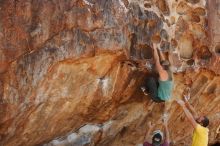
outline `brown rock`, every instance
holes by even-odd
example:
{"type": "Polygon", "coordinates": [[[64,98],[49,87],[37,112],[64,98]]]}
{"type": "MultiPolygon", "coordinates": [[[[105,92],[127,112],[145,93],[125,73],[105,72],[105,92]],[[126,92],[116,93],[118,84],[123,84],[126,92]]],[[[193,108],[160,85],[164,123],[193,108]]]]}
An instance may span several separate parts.
{"type": "Polygon", "coordinates": [[[171,26],[172,25],[175,24],[175,20],[176,21],[174,16],[171,16],[170,21],[171,26]]]}
{"type": "Polygon", "coordinates": [[[204,8],[198,7],[194,9],[193,10],[192,12],[197,15],[203,16],[206,15],[206,10],[204,8]]]}
{"type": "Polygon", "coordinates": [[[164,29],[163,28],[160,32],[160,37],[164,40],[168,40],[169,38],[169,36],[166,30],[164,29]]]}
{"type": "MultiPolygon", "coordinates": [[[[194,63],[195,62],[194,59],[189,59],[189,61],[188,59],[186,63],[190,66],[192,66],[194,63]]],[[[188,83],[186,84],[188,84],[192,83],[188,81],[188,83]]]]}
{"type": "Polygon", "coordinates": [[[157,6],[162,13],[167,16],[171,14],[170,13],[169,5],[168,5],[166,0],[157,0],[156,3],[157,6]]]}
{"type": "Polygon", "coordinates": [[[157,34],[156,34],[151,37],[151,41],[154,43],[160,43],[161,39],[159,35],[157,34]]]}
{"type": "Polygon", "coordinates": [[[178,40],[179,40],[183,33],[189,30],[189,26],[188,23],[184,20],[182,16],[180,16],[177,21],[176,25],[175,34],[175,39],[178,40]]]}
{"type": "Polygon", "coordinates": [[[150,28],[154,28],[155,27],[157,23],[156,20],[151,19],[147,22],[147,26],[150,30],[150,28]]]}
{"type": "Polygon", "coordinates": [[[165,19],[165,22],[169,28],[171,25],[168,19],[165,19]]]}
{"type": "Polygon", "coordinates": [[[170,49],[170,43],[166,41],[162,41],[160,44],[160,50],[163,52],[168,52],[170,49]]]}
{"type": "Polygon", "coordinates": [[[197,23],[201,22],[200,21],[200,17],[197,15],[192,13],[191,16],[191,21],[197,23]]]}
{"type": "Polygon", "coordinates": [[[1,61],[3,62],[0,62],[0,74],[5,73],[10,65],[10,63],[5,61],[1,61]]]}
{"type": "Polygon", "coordinates": [[[207,60],[211,58],[212,56],[212,54],[209,50],[208,46],[201,46],[198,50],[197,55],[200,59],[207,60]]]}
{"type": "Polygon", "coordinates": [[[129,5],[129,1],[127,0],[122,0],[124,3],[127,8],[129,5]]]}
{"type": "MultiPolygon", "coordinates": [[[[133,146],[139,143],[143,143],[144,136],[149,128],[148,124],[149,120],[156,125],[152,130],[163,127],[161,120],[165,106],[151,102],[150,96],[146,96],[141,92],[140,88],[149,72],[145,67],[137,66],[138,62],[150,59],[147,65],[153,66],[151,46],[145,44],[151,44],[151,39],[159,42],[159,33],[162,28],[166,29],[167,17],[157,15],[153,9],[143,14],[138,5],[139,1],[129,4],[130,0],[122,0],[126,6],[119,5],[119,1],[109,0],[67,0],[63,1],[15,0],[0,0],[0,132],[0,146],[27,146],[42,145],[54,139],[49,145],[52,146],[56,145],[125,146],[133,146]],[[147,27],[154,29],[147,29],[144,23],[149,20],[147,27]],[[63,136],[67,136],[67,141],[63,142],[63,136]]],[[[212,51],[216,54],[210,57],[210,64],[203,66],[207,69],[188,72],[175,73],[173,96],[168,107],[170,116],[168,126],[175,146],[187,146],[191,144],[192,129],[186,119],[181,108],[172,100],[177,97],[181,97],[186,86],[184,81],[186,77],[192,79],[192,95],[190,102],[199,113],[207,114],[211,122],[209,128],[210,132],[209,141],[211,145],[219,140],[219,134],[215,132],[219,127],[219,102],[218,98],[220,94],[219,85],[220,77],[215,74],[220,73],[219,45],[212,51]]],[[[204,44],[203,39],[199,39],[196,33],[189,32],[188,24],[192,21],[185,20],[185,16],[178,19],[175,31],[176,37],[172,36],[171,45],[166,41],[161,42],[161,49],[179,46],[179,51],[170,54],[175,70],[184,71],[185,61],[179,59],[178,53],[183,57],[191,58],[192,42],[195,51],[201,50],[201,58],[197,53],[193,54],[196,58],[195,62],[200,61],[209,57],[207,49],[200,49],[204,44]]],[[[156,1],[160,3],[169,3],[169,6],[179,2],[164,0],[156,1]]],[[[216,25],[212,27],[217,33],[219,24],[212,22],[216,25]]],[[[194,59],[190,59],[185,63],[192,65],[194,59]]],[[[168,4],[162,7],[167,13],[168,4]]],[[[145,0],[144,2],[151,3],[156,0],[145,0]]],[[[201,27],[204,23],[200,21],[201,27]]],[[[212,37],[218,41],[217,37],[212,37]]]]}
{"type": "Polygon", "coordinates": [[[178,41],[178,46],[181,59],[182,58],[187,59],[191,59],[191,58],[193,54],[193,36],[189,34],[184,34],[180,39],[179,43],[178,41]]]}
{"type": "Polygon", "coordinates": [[[172,38],[171,41],[171,47],[173,48],[177,48],[178,44],[176,40],[172,38]]]}
{"type": "Polygon", "coordinates": [[[201,1],[199,0],[185,0],[190,3],[195,4],[201,1]]]}
{"type": "Polygon", "coordinates": [[[151,4],[149,3],[145,3],[144,6],[146,8],[151,8],[151,4]]]}
{"type": "Polygon", "coordinates": [[[206,37],[206,34],[204,29],[202,25],[194,23],[192,23],[191,26],[191,30],[193,34],[195,37],[196,38],[201,39],[206,37]]]}
{"type": "Polygon", "coordinates": [[[151,54],[153,53],[152,50],[153,50],[149,45],[145,44],[141,44],[138,46],[141,51],[141,58],[144,59],[151,59],[153,55],[151,54]]]}
{"type": "Polygon", "coordinates": [[[185,14],[191,9],[189,5],[185,2],[181,1],[181,3],[180,1],[176,8],[176,12],[181,15],[185,14]]]}
{"type": "Polygon", "coordinates": [[[215,53],[218,55],[220,55],[220,44],[217,44],[215,47],[215,53]]]}

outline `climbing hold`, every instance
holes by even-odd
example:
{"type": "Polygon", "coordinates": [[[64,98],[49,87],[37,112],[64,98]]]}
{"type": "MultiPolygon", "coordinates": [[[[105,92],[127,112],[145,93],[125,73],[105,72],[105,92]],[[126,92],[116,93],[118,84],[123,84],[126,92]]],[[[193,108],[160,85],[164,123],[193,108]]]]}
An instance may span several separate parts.
{"type": "Polygon", "coordinates": [[[189,28],[189,27],[188,23],[184,20],[182,16],[181,15],[178,19],[177,23],[176,24],[175,37],[178,41],[179,40],[183,33],[187,31],[189,28]]]}
{"type": "Polygon", "coordinates": [[[172,25],[175,24],[175,20],[176,21],[174,16],[171,16],[170,21],[171,26],[172,25]]]}
{"type": "Polygon", "coordinates": [[[175,48],[179,45],[178,44],[176,40],[172,38],[171,41],[171,48],[175,48]]]}
{"type": "Polygon", "coordinates": [[[156,34],[151,37],[151,41],[154,43],[158,43],[156,44],[160,43],[161,39],[161,37],[157,34],[156,34]]]}
{"type": "Polygon", "coordinates": [[[217,44],[215,47],[215,53],[218,55],[220,55],[220,44],[217,44]]]}
{"type": "Polygon", "coordinates": [[[169,38],[169,36],[166,30],[164,29],[163,28],[160,32],[160,37],[164,40],[168,40],[169,38]]]}
{"type": "Polygon", "coordinates": [[[197,15],[203,16],[206,15],[206,12],[204,8],[199,7],[194,9],[193,10],[192,12],[197,15]]]}
{"type": "Polygon", "coordinates": [[[151,59],[153,55],[152,56],[153,52],[152,54],[152,49],[149,45],[145,44],[140,44],[139,47],[141,54],[141,58],[144,59],[151,59]]]}
{"type": "Polygon", "coordinates": [[[191,21],[194,22],[199,23],[200,21],[200,17],[198,15],[191,13],[191,21]]]}
{"type": "Polygon", "coordinates": [[[199,50],[197,56],[198,54],[198,57],[204,60],[207,60],[212,57],[212,54],[209,50],[208,46],[202,46],[199,50]]]}
{"type": "Polygon", "coordinates": [[[183,15],[187,13],[190,9],[190,6],[186,3],[182,1],[180,2],[179,3],[176,8],[176,12],[181,15],[183,15]]]}
{"type": "Polygon", "coordinates": [[[199,0],[185,0],[190,3],[195,4],[201,1],[199,0]]]}
{"type": "Polygon", "coordinates": [[[186,64],[187,62],[187,65],[192,66],[194,63],[195,62],[194,59],[191,59],[187,60],[186,64]]]}
{"type": "Polygon", "coordinates": [[[170,48],[170,43],[166,41],[162,41],[160,45],[160,50],[163,52],[168,52],[170,48]]]}
{"type": "Polygon", "coordinates": [[[144,6],[146,8],[151,8],[151,4],[147,3],[145,3],[144,6]]]}
{"type": "Polygon", "coordinates": [[[148,21],[147,26],[149,29],[154,28],[155,27],[157,23],[156,20],[151,19],[151,20],[148,21]]]}
{"type": "Polygon", "coordinates": [[[169,7],[166,0],[157,0],[156,4],[159,9],[163,14],[164,15],[168,16],[169,14],[170,16],[170,12],[169,7]]]}
{"type": "Polygon", "coordinates": [[[180,57],[186,59],[190,59],[192,57],[193,51],[193,36],[189,34],[187,34],[183,35],[180,39],[179,44],[179,49],[180,57]]]}

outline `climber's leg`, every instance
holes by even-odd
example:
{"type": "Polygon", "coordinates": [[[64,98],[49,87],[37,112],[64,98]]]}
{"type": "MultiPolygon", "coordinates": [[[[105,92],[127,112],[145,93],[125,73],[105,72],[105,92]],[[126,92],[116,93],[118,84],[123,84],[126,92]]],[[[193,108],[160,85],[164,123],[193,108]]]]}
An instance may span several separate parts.
{"type": "Polygon", "coordinates": [[[157,79],[153,77],[150,77],[146,79],[145,84],[146,82],[145,88],[146,86],[146,91],[151,97],[153,101],[158,102],[164,102],[164,101],[160,99],[157,95],[158,83],[157,79]]]}

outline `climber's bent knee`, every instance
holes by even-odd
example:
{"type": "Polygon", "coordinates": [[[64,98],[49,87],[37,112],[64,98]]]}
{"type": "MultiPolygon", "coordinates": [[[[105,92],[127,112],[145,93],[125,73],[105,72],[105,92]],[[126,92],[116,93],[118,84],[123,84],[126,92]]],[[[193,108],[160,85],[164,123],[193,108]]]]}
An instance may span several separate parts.
{"type": "Polygon", "coordinates": [[[160,98],[156,96],[157,97],[152,97],[152,99],[153,101],[158,103],[165,102],[165,101],[160,99],[160,98]]]}

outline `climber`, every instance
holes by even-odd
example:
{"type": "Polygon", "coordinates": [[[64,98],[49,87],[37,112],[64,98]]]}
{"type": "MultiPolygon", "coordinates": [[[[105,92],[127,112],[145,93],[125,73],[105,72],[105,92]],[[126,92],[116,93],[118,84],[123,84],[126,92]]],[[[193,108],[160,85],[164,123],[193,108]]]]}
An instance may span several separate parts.
{"type": "Polygon", "coordinates": [[[162,52],[160,51],[159,50],[160,56],[161,57],[159,57],[157,48],[155,44],[153,45],[154,53],[154,57],[155,61],[156,69],[159,75],[159,77],[148,77],[145,82],[145,85],[141,87],[141,88],[145,95],[150,95],[153,101],[158,102],[163,102],[169,100],[171,97],[172,85],[173,87],[172,73],[169,66],[170,66],[169,61],[167,60],[165,60],[165,58],[162,52]],[[160,60],[161,58],[161,62],[160,60]]]}
{"type": "Polygon", "coordinates": [[[143,146],[169,146],[170,141],[168,128],[167,124],[168,118],[167,114],[164,114],[163,123],[164,123],[165,131],[165,139],[163,143],[162,144],[163,138],[163,133],[159,130],[154,131],[153,133],[152,140],[152,144],[149,143],[149,134],[152,128],[152,125],[150,124],[148,125],[149,127],[148,131],[146,135],[146,142],[144,142],[143,146]]]}
{"type": "Polygon", "coordinates": [[[186,116],[192,125],[194,129],[193,137],[192,146],[208,146],[208,133],[209,131],[207,127],[209,124],[209,119],[205,116],[198,116],[198,115],[195,110],[192,106],[188,101],[189,97],[190,99],[189,95],[185,95],[185,103],[184,101],[180,99],[176,100],[178,104],[182,107],[186,115],[186,116]]]}

